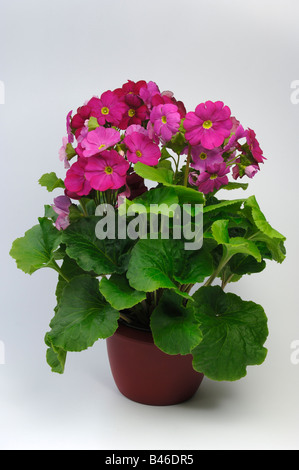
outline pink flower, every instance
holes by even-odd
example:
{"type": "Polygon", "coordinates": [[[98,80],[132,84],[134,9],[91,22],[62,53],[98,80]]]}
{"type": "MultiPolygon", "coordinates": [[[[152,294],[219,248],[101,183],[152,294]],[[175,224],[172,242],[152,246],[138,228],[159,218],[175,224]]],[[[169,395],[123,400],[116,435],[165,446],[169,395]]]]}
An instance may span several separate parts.
{"type": "Polygon", "coordinates": [[[240,151],[241,149],[241,147],[238,141],[243,138],[246,137],[246,132],[243,127],[242,125],[238,125],[238,127],[234,129],[234,133],[231,136],[228,142],[224,147],[224,151],[226,152],[228,151],[232,151],[238,148],[240,151]]]}
{"type": "Polygon", "coordinates": [[[186,109],[184,103],[181,101],[177,101],[174,96],[173,92],[169,91],[165,91],[160,94],[157,94],[153,96],[152,101],[152,106],[156,106],[160,104],[164,104],[169,103],[174,104],[177,106],[181,119],[185,117],[186,115],[186,109]]]}
{"type": "Polygon", "coordinates": [[[160,104],[152,109],[150,116],[150,120],[154,126],[154,130],[157,135],[161,137],[162,141],[166,142],[171,140],[172,136],[178,131],[180,125],[181,117],[179,113],[176,105],[172,104],[160,104]]]}
{"type": "Polygon", "coordinates": [[[139,95],[140,90],[142,87],[146,87],[147,85],[146,81],[142,80],[139,81],[135,83],[134,81],[128,80],[128,82],[124,84],[121,88],[116,89],[113,93],[117,95],[119,97],[123,97],[126,104],[130,107],[137,108],[139,107],[144,103],[139,95]]]}
{"type": "Polygon", "coordinates": [[[215,163],[207,166],[204,172],[200,173],[195,183],[198,187],[199,191],[205,194],[207,194],[215,190],[219,190],[221,186],[228,184],[228,177],[225,175],[231,171],[227,168],[225,163],[215,163]]]}
{"type": "Polygon", "coordinates": [[[148,119],[148,110],[146,105],[142,105],[135,109],[132,105],[128,110],[126,110],[118,126],[121,129],[127,129],[127,127],[133,124],[138,124],[140,125],[144,120],[148,119]]]}
{"type": "Polygon", "coordinates": [[[120,133],[116,130],[112,128],[105,128],[101,126],[87,133],[81,142],[81,147],[83,150],[83,157],[89,157],[97,155],[120,141],[120,133]]]}
{"type": "Polygon", "coordinates": [[[263,155],[263,152],[260,147],[259,142],[257,141],[255,132],[251,129],[247,128],[249,129],[246,132],[246,137],[247,143],[252,154],[255,160],[259,163],[263,163],[264,162],[262,161],[266,159],[263,155]]]}
{"type": "MultiPolygon", "coordinates": [[[[235,180],[240,177],[241,179],[244,175],[244,174],[250,178],[253,178],[255,175],[260,169],[258,164],[253,164],[243,168],[243,172],[241,177],[240,174],[240,170],[239,165],[235,165],[232,170],[232,175],[235,180]]],[[[240,159],[239,159],[235,161],[237,162],[235,163],[240,163],[240,159]]]]}
{"type": "Polygon", "coordinates": [[[99,191],[105,191],[108,189],[117,189],[125,185],[126,181],[126,175],[129,168],[129,164],[123,157],[118,154],[118,152],[112,149],[108,151],[103,151],[100,156],[94,156],[87,159],[87,163],[85,169],[85,175],[92,188],[99,191]]]}
{"type": "Polygon", "coordinates": [[[91,114],[91,108],[86,105],[82,105],[84,106],[78,108],[76,113],[73,117],[70,122],[70,127],[74,129],[75,131],[76,139],[79,134],[80,134],[81,130],[84,126],[86,120],[90,118],[91,114]]]}
{"type": "Polygon", "coordinates": [[[92,108],[91,115],[97,118],[99,124],[104,126],[107,121],[113,125],[118,126],[122,118],[124,113],[129,107],[115,94],[109,90],[102,94],[100,98],[93,98],[88,102],[88,106],[92,108]]]}
{"type": "Polygon", "coordinates": [[[259,170],[259,166],[257,165],[250,165],[245,168],[245,173],[249,178],[253,178],[255,175],[259,170]]]}
{"type": "Polygon", "coordinates": [[[192,146],[201,143],[206,149],[212,149],[220,146],[229,135],[233,124],[230,118],[231,112],[228,106],[224,106],[223,102],[219,101],[215,102],[208,101],[198,105],[195,110],[196,111],[187,113],[184,123],[184,127],[186,130],[186,138],[192,146]]]}
{"type": "Polygon", "coordinates": [[[128,149],[127,153],[127,157],[129,161],[135,163],[139,161],[147,165],[151,166],[155,166],[158,162],[161,155],[160,149],[158,145],[152,142],[150,138],[142,133],[137,132],[133,132],[125,137],[124,142],[128,149]]]}
{"type": "Polygon", "coordinates": [[[54,199],[54,203],[52,206],[53,210],[58,214],[58,216],[56,220],[55,225],[58,230],[65,230],[69,225],[70,224],[69,219],[69,208],[71,204],[71,201],[69,197],[65,196],[59,196],[54,199]]]}
{"type": "Polygon", "coordinates": [[[59,160],[64,162],[64,168],[66,169],[70,168],[70,164],[67,157],[66,148],[69,141],[68,137],[63,137],[62,140],[62,144],[63,144],[59,151],[59,160]]]}
{"type": "Polygon", "coordinates": [[[152,99],[156,94],[160,94],[160,91],[156,83],[152,81],[149,81],[146,85],[146,86],[140,88],[139,93],[139,95],[147,106],[149,110],[150,109],[152,108],[152,99]]]}
{"type": "Polygon", "coordinates": [[[74,134],[73,136],[71,126],[72,114],[72,110],[67,114],[66,121],[66,126],[68,138],[68,143],[72,143],[74,140],[74,134]]]}
{"type": "Polygon", "coordinates": [[[77,162],[73,163],[70,169],[67,171],[65,180],[64,181],[66,189],[69,193],[74,193],[78,196],[88,195],[92,189],[89,183],[86,179],[85,174],[85,167],[88,160],[84,158],[79,158],[77,162]]]}
{"type": "MultiPolygon", "coordinates": [[[[207,166],[216,163],[223,163],[222,155],[223,151],[221,147],[210,150],[205,148],[200,144],[192,147],[191,152],[192,161],[190,165],[193,168],[201,172],[205,171],[207,166]]],[[[185,149],[183,153],[187,153],[187,149],[185,149]]]]}
{"type": "Polygon", "coordinates": [[[148,131],[142,126],[137,124],[132,124],[126,129],[125,136],[127,136],[135,132],[141,133],[147,136],[148,135],[148,131]]]}

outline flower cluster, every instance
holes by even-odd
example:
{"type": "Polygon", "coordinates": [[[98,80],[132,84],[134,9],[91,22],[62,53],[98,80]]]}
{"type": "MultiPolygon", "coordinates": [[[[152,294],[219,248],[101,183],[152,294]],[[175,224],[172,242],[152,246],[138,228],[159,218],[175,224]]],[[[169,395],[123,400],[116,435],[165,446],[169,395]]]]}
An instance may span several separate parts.
{"type": "MultiPolygon", "coordinates": [[[[177,153],[177,159],[182,154],[187,155],[186,176],[185,183],[197,187],[199,191],[208,194],[228,184],[228,175],[230,171],[234,179],[241,178],[245,175],[251,178],[256,174],[265,158],[253,130],[249,129],[245,130],[237,119],[232,116],[229,107],[220,101],[213,102],[209,101],[199,104],[194,111],[187,113],[183,101],[177,101],[171,91],[161,92],[156,83],[143,81],[134,82],[130,80],[120,88],[106,91],[100,96],[94,96],[74,112],[70,111],[66,117],[67,136],[63,138],[63,144],[59,152],[59,156],[67,171],[65,179],[65,194],[68,198],[75,199],[110,190],[132,197],[130,181],[146,192],[145,181],[134,172],[134,165],[138,162],[155,167],[159,164],[162,148],[173,148],[170,144],[177,135],[181,134],[184,144],[177,153]]],[[[66,228],[67,206],[62,218],[61,212],[57,228],[66,228]]]]}

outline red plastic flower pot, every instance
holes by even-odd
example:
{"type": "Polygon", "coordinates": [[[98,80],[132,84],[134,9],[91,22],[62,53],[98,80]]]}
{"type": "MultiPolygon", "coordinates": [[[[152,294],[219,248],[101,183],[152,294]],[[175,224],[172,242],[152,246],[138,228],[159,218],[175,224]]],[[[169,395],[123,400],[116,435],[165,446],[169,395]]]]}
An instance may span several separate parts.
{"type": "Polygon", "coordinates": [[[203,379],[204,375],[195,371],[192,366],[192,355],[167,355],[155,346],[151,332],[120,325],[118,329],[113,336],[107,339],[107,350],[112,374],[117,387],[122,394],[133,401],[149,405],[174,405],[190,399],[197,391],[203,379]]]}

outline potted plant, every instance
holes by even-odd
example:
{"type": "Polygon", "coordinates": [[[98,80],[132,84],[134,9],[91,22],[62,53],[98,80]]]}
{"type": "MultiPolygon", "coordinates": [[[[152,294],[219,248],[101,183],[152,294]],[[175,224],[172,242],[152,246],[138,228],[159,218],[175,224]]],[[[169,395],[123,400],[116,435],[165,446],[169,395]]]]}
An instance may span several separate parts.
{"type": "Polygon", "coordinates": [[[47,266],[58,272],[57,307],[45,337],[47,361],[53,372],[63,373],[68,352],[81,351],[90,347],[100,338],[106,339],[112,372],[120,391],[133,400],[150,404],[172,404],[188,399],[196,392],[204,375],[216,381],[235,381],[245,376],[247,366],[261,364],[265,359],[267,350],[264,346],[268,333],[266,314],[261,306],[224,290],[229,283],[238,281],[243,275],[263,272],[269,259],[281,263],[285,258],[285,237],[269,224],[254,196],[235,199],[226,198],[227,190],[248,188],[247,178],[252,179],[260,170],[265,160],[254,131],[244,128],[222,101],[200,103],[193,111],[187,112],[182,101],[178,101],[170,91],[161,92],[155,82],[129,81],[119,89],[106,91],[99,97],[93,97],[66,118],[67,131],[59,155],[66,171],[64,179],[51,172],[43,175],[38,182],[50,192],[60,187],[63,193],[56,197],[52,205],[46,205],[43,217],[22,237],[14,241],[10,253],[20,269],[29,274],[47,266]]]}

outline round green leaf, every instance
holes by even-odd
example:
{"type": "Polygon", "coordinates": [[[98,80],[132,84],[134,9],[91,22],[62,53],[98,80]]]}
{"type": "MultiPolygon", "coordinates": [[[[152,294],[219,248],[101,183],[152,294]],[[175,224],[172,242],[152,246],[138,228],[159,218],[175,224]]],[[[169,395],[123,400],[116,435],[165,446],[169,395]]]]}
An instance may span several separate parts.
{"type": "Polygon", "coordinates": [[[86,349],[91,346],[100,338],[106,338],[113,335],[118,325],[119,312],[106,302],[99,290],[99,281],[89,275],[82,275],[72,279],[65,287],[61,295],[59,305],[56,314],[50,324],[51,330],[47,335],[48,340],[55,349],[61,348],[65,351],[80,351],[86,349]]]}
{"type": "Polygon", "coordinates": [[[165,291],[158,305],[153,312],[151,316],[151,328],[155,344],[163,351],[168,354],[173,355],[179,354],[184,355],[189,354],[193,348],[199,344],[202,338],[202,335],[192,309],[183,306],[183,299],[179,295],[172,291],[165,291]]]}
{"type": "Polygon", "coordinates": [[[203,339],[200,344],[193,349],[193,365],[196,370],[202,372],[208,377],[214,380],[226,380],[230,381],[237,380],[245,376],[247,366],[261,364],[265,359],[267,351],[263,346],[268,336],[267,318],[262,307],[250,301],[244,301],[236,295],[231,293],[224,293],[219,286],[201,287],[193,296],[195,302],[192,305],[196,320],[200,323],[203,339]]]}

